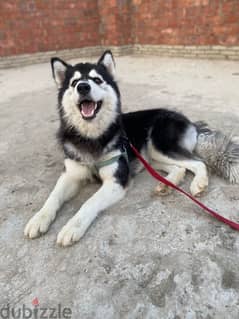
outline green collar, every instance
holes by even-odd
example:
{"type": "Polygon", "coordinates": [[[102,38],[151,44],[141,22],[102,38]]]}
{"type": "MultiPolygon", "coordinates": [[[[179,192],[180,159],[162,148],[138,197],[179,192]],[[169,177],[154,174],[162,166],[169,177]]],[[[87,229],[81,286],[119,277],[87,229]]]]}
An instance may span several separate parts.
{"type": "Polygon", "coordinates": [[[126,159],[127,163],[129,162],[128,157],[128,155],[126,150],[125,147],[123,152],[122,150],[120,154],[113,157],[107,160],[100,161],[95,164],[96,169],[98,170],[105,166],[111,165],[112,163],[117,162],[120,157],[122,156],[126,159]]]}

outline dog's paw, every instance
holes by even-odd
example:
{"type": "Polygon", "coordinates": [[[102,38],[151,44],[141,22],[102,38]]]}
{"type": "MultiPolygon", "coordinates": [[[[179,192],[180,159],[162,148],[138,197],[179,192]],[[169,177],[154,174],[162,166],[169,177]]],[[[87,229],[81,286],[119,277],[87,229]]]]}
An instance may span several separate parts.
{"type": "Polygon", "coordinates": [[[87,227],[84,227],[82,222],[75,222],[70,220],[66,225],[62,228],[57,237],[57,244],[64,247],[73,245],[75,242],[79,241],[82,236],[83,236],[87,229],[87,227]]]}
{"type": "Polygon", "coordinates": [[[24,235],[29,238],[32,239],[33,239],[40,236],[46,232],[47,232],[48,229],[55,216],[52,216],[49,212],[40,210],[40,211],[33,216],[29,221],[25,227],[24,231],[24,235]]]}
{"type": "Polygon", "coordinates": [[[208,185],[208,177],[206,176],[205,176],[198,178],[194,178],[194,179],[191,184],[190,187],[191,194],[194,196],[200,196],[202,192],[203,192],[207,189],[208,185]]]}
{"type": "Polygon", "coordinates": [[[173,190],[166,185],[162,183],[159,183],[156,187],[153,192],[153,195],[160,196],[165,196],[169,195],[172,191],[173,190]]]}

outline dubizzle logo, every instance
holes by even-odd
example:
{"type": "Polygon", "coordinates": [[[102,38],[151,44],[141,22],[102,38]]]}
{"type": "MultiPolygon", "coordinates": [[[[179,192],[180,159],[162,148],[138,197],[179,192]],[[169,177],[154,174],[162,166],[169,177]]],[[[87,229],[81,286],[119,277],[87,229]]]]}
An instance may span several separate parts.
{"type": "Polygon", "coordinates": [[[41,307],[38,299],[37,297],[32,300],[32,304],[33,308],[27,307],[24,303],[22,306],[18,307],[11,307],[11,305],[10,304],[4,305],[0,308],[0,318],[5,319],[52,319],[70,319],[72,316],[72,312],[71,308],[67,307],[63,307],[61,304],[57,304],[57,306],[53,307],[41,307]]]}
{"type": "Polygon", "coordinates": [[[39,301],[37,297],[32,300],[32,305],[35,306],[39,306],[39,301]]]}

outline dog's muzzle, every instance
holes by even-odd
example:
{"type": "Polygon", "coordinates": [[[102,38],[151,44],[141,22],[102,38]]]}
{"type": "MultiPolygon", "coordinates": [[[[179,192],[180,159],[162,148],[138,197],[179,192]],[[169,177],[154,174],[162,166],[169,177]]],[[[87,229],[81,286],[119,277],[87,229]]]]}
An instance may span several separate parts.
{"type": "Polygon", "coordinates": [[[94,102],[96,101],[85,99],[80,102],[79,107],[80,112],[84,120],[90,120],[94,118],[99,111],[101,107],[102,103],[102,101],[94,102]]]}
{"type": "Polygon", "coordinates": [[[102,104],[102,101],[96,101],[92,100],[90,92],[91,90],[91,86],[86,82],[79,82],[76,88],[80,96],[80,100],[78,105],[82,118],[86,120],[92,120],[96,115],[100,109],[102,104]]]}

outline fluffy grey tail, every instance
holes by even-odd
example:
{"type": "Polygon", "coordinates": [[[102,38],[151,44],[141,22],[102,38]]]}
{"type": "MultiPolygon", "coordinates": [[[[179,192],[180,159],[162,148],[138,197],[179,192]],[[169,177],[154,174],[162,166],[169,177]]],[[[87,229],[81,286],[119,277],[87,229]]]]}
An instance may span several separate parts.
{"type": "Polygon", "coordinates": [[[197,144],[195,150],[196,154],[202,158],[207,165],[218,175],[228,180],[232,183],[239,183],[239,137],[227,136],[222,133],[223,132],[210,130],[205,123],[201,122],[195,122],[198,132],[198,137],[197,144]]]}

